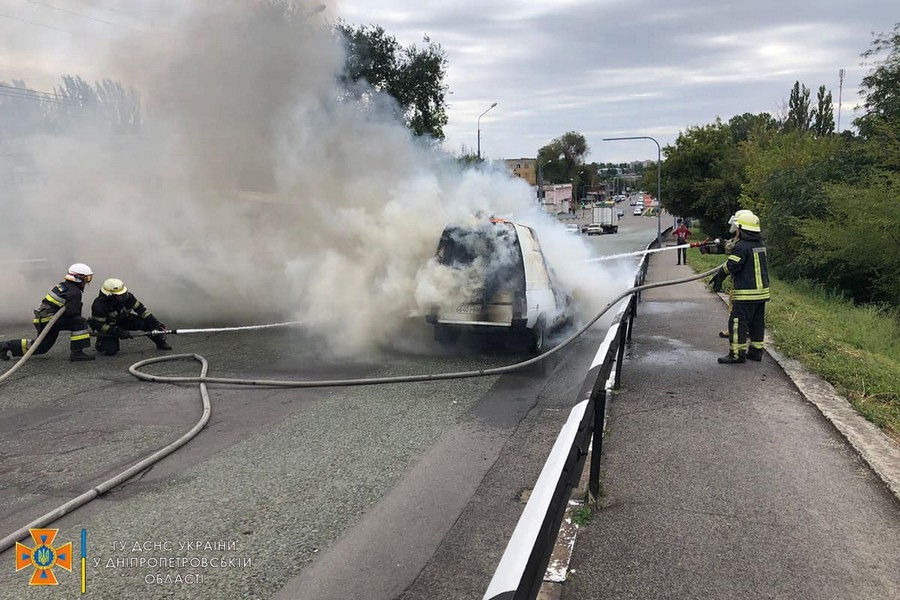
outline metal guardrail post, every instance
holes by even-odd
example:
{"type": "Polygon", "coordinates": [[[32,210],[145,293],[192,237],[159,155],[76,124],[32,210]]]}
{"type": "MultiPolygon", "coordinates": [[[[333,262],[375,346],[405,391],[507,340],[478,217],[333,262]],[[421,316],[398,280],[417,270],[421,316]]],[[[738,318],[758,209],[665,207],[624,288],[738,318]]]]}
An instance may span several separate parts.
{"type": "Polygon", "coordinates": [[[604,421],[606,411],[607,393],[605,387],[597,396],[594,402],[594,407],[592,441],[592,446],[590,464],[589,484],[588,489],[590,498],[592,502],[596,502],[599,498],[600,478],[600,463],[602,451],[602,444],[604,421]]]}
{"type": "Polygon", "coordinates": [[[625,314],[620,324],[619,337],[616,359],[614,384],[614,388],[616,389],[620,388],[622,368],[624,360],[626,340],[630,338],[630,320],[625,314]]]}

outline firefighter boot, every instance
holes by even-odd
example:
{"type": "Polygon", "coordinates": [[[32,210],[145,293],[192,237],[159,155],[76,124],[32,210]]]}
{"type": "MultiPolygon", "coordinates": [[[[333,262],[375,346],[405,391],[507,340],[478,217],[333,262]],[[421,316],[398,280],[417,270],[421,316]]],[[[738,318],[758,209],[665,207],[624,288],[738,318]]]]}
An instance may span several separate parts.
{"type": "Polygon", "coordinates": [[[763,351],[759,349],[750,348],[747,353],[745,358],[757,362],[762,362],[763,351]]]}
{"type": "Polygon", "coordinates": [[[730,353],[723,357],[718,358],[718,364],[742,364],[746,362],[746,353],[743,351],[739,351],[737,355],[730,353]]]}
{"type": "Polygon", "coordinates": [[[82,350],[78,350],[71,353],[69,358],[70,362],[74,362],[93,361],[96,359],[96,356],[87,354],[82,350]]]}
{"type": "Polygon", "coordinates": [[[157,349],[165,351],[172,350],[172,347],[167,343],[165,334],[158,334],[160,335],[150,336],[151,341],[153,341],[157,349]]]}
{"type": "Polygon", "coordinates": [[[0,342],[0,360],[6,361],[10,360],[10,355],[11,351],[9,347],[9,342],[0,342]]]}

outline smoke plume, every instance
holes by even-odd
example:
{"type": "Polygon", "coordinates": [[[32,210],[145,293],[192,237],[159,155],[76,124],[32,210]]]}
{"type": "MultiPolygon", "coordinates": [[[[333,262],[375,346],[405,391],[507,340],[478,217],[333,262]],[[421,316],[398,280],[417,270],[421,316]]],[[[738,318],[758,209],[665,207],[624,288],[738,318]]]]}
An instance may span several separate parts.
{"type": "Polygon", "coordinates": [[[419,323],[442,286],[426,266],[447,223],[467,223],[485,214],[516,219],[536,228],[558,276],[589,312],[616,292],[602,288],[609,275],[596,266],[573,265],[590,254],[586,246],[535,207],[529,186],[498,171],[463,169],[429,144],[416,139],[394,118],[388,97],[361,104],[348,98],[336,84],[345,56],[326,19],[312,4],[298,7],[288,16],[264,3],[226,0],[191,4],[190,12],[170,17],[164,33],[130,36],[109,54],[109,74],[139,89],[147,117],[140,134],[116,136],[89,120],[67,135],[33,136],[16,140],[17,152],[30,156],[34,180],[11,190],[1,229],[9,259],[43,259],[47,262],[13,263],[0,315],[5,322],[30,321],[30,310],[73,262],[89,263],[98,275],[84,295],[88,306],[106,277],[118,277],[169,326],[263,323],[300,318],[329,341],[333,352],[353,353],[393,344],[411,318],[419,323]]]}

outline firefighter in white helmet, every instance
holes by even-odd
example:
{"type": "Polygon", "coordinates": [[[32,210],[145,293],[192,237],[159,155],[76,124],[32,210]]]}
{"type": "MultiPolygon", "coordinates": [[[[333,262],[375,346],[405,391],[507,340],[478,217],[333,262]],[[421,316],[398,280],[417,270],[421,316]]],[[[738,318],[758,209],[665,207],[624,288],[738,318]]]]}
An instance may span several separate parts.
{"type": "MultiPolygon", "coordinates": [[[[89,325],[97,334],[96,349],[99,353],[109,356],[117,354],[120,348],[120,340],[132,338],[131,331],[164,331],[168,328],[156,318],[126,287],[121,279],[111,278],[104,281],[98,297],[93,301],[89,325]]],[[[159,350],[171,350],[171,346],[166,342],[166,334],[161,333],[148,336],[159,350]]]]}
{"type": "MultiPolygon", "coordinates": [[[[63,308],[63,314],[53,325],[47,335],[35,350],[33,354],[45,354],[55,343],[61,330],[70,330],[70,361],[74,362],[95,360],[95,356],[87,354],[83,350],[90,346],[90,334],[87,322],[82,316],[82,293],[86,285],[90,283],[93,277],[93,271],[87,264],[77,263],[70,266],[64,280],[51,289],[34,311],[33,323],[39,335],[58,311],[63,308]]],[[[14,341],[0,342],[0,359],[9,360],[10,356],[23,356],[33,344],[34,340],[23,339],[14,341]]]]}

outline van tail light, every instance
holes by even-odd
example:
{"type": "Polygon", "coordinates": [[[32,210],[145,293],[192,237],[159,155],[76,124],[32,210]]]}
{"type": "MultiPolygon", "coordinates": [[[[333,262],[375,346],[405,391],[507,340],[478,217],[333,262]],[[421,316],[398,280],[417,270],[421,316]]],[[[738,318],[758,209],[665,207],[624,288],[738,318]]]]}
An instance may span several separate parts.
{"type": "Polygon", "coordinates": [[[513,295],[512,312],[513,310],[513,318],[521,318],[525,316],[526,311],[526,307],[525,296],[522,292],[516,291],[513,295]]]}

